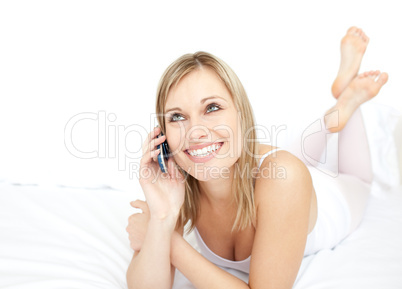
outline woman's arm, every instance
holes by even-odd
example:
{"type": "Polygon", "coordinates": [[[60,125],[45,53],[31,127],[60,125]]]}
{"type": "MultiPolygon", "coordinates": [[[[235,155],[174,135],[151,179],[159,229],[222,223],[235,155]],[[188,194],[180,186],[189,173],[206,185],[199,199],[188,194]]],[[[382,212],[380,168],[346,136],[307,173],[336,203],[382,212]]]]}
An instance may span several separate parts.
{"type": "MultiPolygon", "coordinates": [[[[130,216],[128,220],[129,223],[126,230],[129,234],[130,243],[130,247],[134,250],[134,254],[128,270],[126,275],[127,280],[134,278],[131,276],[134,269],[130,269],[134,266],[134,260],[138,255],[142,249],[142,245],[146,237],[149,224],[150,216],[149,208],[146,201],[137,200],[130,203],[134,208],[141,209],[143,213],[136,213],[130,216]]],[[[176,268],[171,264],[171,288],[173,285],[176,268]]],[[[185,227],[181,226],[175,229],[181,235],[183,235],[184,229],[185,227]]]]}
{"type": "MultiPolygon", "coordinates": [[[[257,226],[251,260],[249,285],[210,262],[199,253],[176,232],[172,236],[171,262],[198,289],[220,289],[224,288],[239,289],[246,289],[250,288],[257,289],[271,289],[292,288],[303,257],[307,235],[309,219],[310,204],[313,188],[310,174],[306,166],[294,156],[287,152],[277,152],[282,154],[280,162],[279,157],[274,159],[278,166],[283,166],[286,170],[286,179],[260,178],[256,181],[255,195],[257,208],[257,226]]],[[[260,168],[269,167],[267,157],[260,168]]]]}
{"type": "Polygon", "coordinates": [[[174,229],[176,221],[174,218],[161,219],[153,218],[151,217],[144,242],[140,251],[135,253],[127,271],[127,283],[129,289],[146,288],[165,288],[170,289],[172,285],[172,272],[170,256],[171,241],[172,233],[174,229]]]}
{"type": "Polygon", "coordinates": [[[269,156],[265,159],[261,167],[269,168],[269,164],[276,163],[276,168],[281,167],[285,169],[285,178],[280,175],[272,175],[268,178],[261,176],[257,179],[255,189],[255,199],[257,211],[257,223],[250,266],[249,284],[251,288],[280,289],[292,289],[303,258],[307,238],[310,215],[310,207],[313,194],[313,187],[310,172],[303,162],[289,152],[279,151],[276,158],[269,156]]]}
{"type": "MultiPolygon", "coordinates": [[[[137,244],[139,253],[134,255],[126,274],[127,284],[130,289],[158,288],[165,289],[171,288],[172,269],[170,260],[171,238],[175,228],[181,206],[183,205],[185,191],[184,178],[178,169],[172,156],[170,157],[167,164],[168,173],[161,173],[159,165],[154,159],[159,155],[160,150],[155,148],[165,140],[166,136],[158,137],[161,128],[155,127],[148,135],[142,146],[143,156],[140,163],[140,177],[139,182],[142,188],[147,201],[146,206],[141,207],[142,211],[146,210],[150,217],[144,240],[137,244]]],[[[134,215],[134,220],[138,218],[134,215]]]]}
{"type": "Polygon", "coordinates": [[[249,289],[249,286],[243,281],[223,270],[205,258],[188,243],[181,235],[176,232],[174,232],[172,236],[172,240],[171,259],[172,265],[178,269],[197,289],[221,289],[225,288],[238,289],[249,289]]]}

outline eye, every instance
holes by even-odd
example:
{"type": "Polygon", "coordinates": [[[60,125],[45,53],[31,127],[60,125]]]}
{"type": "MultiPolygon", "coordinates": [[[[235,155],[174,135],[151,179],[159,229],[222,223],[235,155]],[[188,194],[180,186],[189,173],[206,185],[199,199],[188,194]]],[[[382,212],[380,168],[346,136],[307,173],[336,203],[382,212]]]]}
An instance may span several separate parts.
{"type": "Polygon", "coordinates": [[[207,106],[207,111],[208,113],[211,112],[215,111],[220,110],[221,107],[217,104],[215,103],[213,103],[207,106]]]}
{"type": "MultiPolygon", "coordinates": [[[[216,111],[221,109],[221,106],[215,103],[212,103],[207,106],[206,112],[208,113],[216,111]]],[[[185,118],[181,115],[177,113],[173,113],[168,119],[169,122],[174,122],[179,121],[184,119],[185,118]]]]}
{"type": "Polygon", "coordinates": [[[175,113],[173,114],[169,117],[169,122],[173,122],[181,120],[179,118],[181,117],[182,118],[184,117],[179,114],[175,113]]]}

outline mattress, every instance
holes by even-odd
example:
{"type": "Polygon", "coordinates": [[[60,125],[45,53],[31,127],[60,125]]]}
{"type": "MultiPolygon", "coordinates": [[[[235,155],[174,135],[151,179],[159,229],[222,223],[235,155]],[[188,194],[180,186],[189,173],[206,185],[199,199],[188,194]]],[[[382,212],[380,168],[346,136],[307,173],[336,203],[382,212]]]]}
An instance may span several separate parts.
{"type": "MultiPolygon", "coordinates": [[[[91,188],[82,188],[21,184],[4,181],[0,183],[0,289],[93,288],[127,288],[125,275],[134,250],[130,248],[126,228],[129,217],[135,211],[128,202],[139,197],[138,193],[126,192],[107,187],[91,188]]],[[[304,258],[294,288],[401,288],[402,284],[402,209],[402,185],[389,188],[372,187],[375,191],[370,198],[365,217],[356,231],[331,250],[323,250],[304,258]]],[[[177,270],[174,288],[193,288],[189,281],[177,270]]],[[[197,249],[194,237],[190,234],[185,238],[197,249]]],[[[248,277],[233,270],[233,274],[244,280],[248,277]]]]}

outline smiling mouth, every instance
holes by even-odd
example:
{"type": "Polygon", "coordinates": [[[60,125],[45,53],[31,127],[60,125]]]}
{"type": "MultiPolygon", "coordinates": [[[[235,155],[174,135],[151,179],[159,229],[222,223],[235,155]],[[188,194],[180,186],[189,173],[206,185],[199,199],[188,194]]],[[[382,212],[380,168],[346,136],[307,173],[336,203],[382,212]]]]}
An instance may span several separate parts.
{"type": "Polygon", "coordinates": [[[215,143],[209,146],[204,147],[199,149],[189,150],[185,150],[185,153],[193,157],[198,158],[203,158],[208,156],[213,155],[213,153],[219,150],[223,144],[223,142],[218,142],[220,143],[215,143]]]}

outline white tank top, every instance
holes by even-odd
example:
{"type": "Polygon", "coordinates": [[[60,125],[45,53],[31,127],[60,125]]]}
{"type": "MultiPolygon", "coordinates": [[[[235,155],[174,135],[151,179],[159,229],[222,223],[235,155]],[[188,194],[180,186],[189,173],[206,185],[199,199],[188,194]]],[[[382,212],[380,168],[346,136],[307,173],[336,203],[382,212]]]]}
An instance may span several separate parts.
{"type": "MultiPolygon", "coordinates": [[[[217,265],[222,267],[227,268],[238,270],[243,272],[249,274],[249,271],[251,255],[247,258],[243,260],[239,261],[234,261],[223,258],[219,256],[209,249],[203,240],[198,231],[196,227],[194,229],[196,239],[202,255],[206,258],[211,262],[217,265]]],[[[283,150],[284,149],[278,148],[268,152],[261,157],[258,168],[260,167],[264,159],[269,155],[279,150],[283,150]]],[[[311,234],[314,230],[308,235],[308,240],[311,234]]]]}

